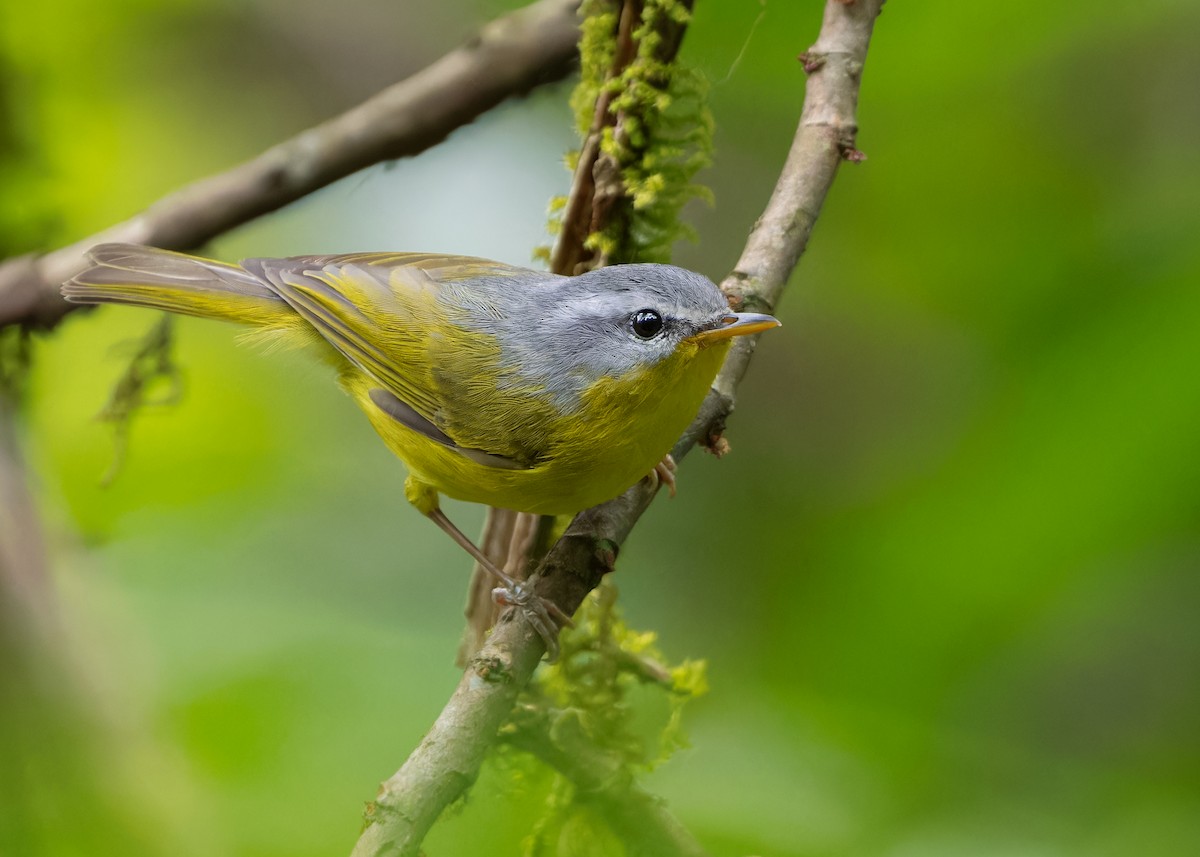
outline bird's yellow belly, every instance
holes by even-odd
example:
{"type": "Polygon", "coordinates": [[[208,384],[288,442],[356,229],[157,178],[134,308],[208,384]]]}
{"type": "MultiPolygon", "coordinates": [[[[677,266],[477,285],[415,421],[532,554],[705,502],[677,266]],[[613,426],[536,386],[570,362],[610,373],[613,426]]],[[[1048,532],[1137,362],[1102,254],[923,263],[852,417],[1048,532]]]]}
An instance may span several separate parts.
{"type": "Polygon", "coordinates": [[[544,452],[537,465],[526,469],[506,469],[482,464],[401,424],[374,406],[365,387],[352,383],[346,384],[389,448],[404,461],[413,477],[449,497],[535,514],[571,514],[615,497],[648,474],[670,449],[694,417],[728,349],[718,346],[681,358],[678,366],[656,366],[652,378],[601,379],[583,395],[579,411],[560,417],[545,427],[544,452]]]}

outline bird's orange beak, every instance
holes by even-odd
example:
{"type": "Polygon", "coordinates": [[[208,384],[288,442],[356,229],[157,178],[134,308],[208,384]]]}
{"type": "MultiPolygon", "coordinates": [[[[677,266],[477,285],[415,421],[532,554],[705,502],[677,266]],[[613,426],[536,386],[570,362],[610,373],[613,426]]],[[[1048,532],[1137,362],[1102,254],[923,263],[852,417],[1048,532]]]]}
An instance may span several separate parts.
{"type": "Polygon", "coordinates": [[[693,335],[690,339],[702,346],[709,346],[721,340],[738,336],[757,333],[776,327],[781,326],[781,322],[771,315],[756,313],[729,313],[721,319],[721,324],[717,327],[705,330],[693,335]]]}

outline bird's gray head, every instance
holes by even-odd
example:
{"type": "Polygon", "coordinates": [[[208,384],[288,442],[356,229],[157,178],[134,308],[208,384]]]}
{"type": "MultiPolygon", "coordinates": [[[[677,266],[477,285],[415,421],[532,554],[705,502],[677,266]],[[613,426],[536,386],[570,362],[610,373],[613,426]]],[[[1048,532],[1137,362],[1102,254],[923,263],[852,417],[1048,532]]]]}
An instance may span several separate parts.
{"type": "Polygon", "coordinates": [[[600,268],[559,284],[560,302],[548,308],[547,319],[551,327],[561,332],[564,347],[571,341],[581,353],[592,352],[592,359],[614,362],[613,369],[657,362],[671,355],[681,342],[702,331],[719,327],[730,312],[726,299],[713,282],[702,275],[674,266],[658,264],[631,264],[600,268]]]}
{"type": "Polygon", "coordinates": [[[684,341],[718,330],[734,336],[745,319],[731,312],[723,293],[706,277],[678,267],[659,264],[632,264],[605,267],[571,278],[543,275],[535,282],[495,284],[505,289],[505,301],[492,304],[505,306],[506,311],[477,321],[482,329],[497,336],[507,366],[513,368],[516,383],[530,383],[553,394],[563,408],[569,408],[583,390],[602,377],[621,378],[638,369],[651,366],[673,355],[684,341]]]}
{"type": "Polygon", "coordinates": [[[648,367],[670,357],[683,341],[701,331],[719,326],[730,309],[720,290],[706,277],[677,267],[658,264],[633,264],[607,267],[554,283],[552,295],[531,313],[528,345],[538,350],[537,362],[546,373],[551,386],[588,386],[600,377],[623,377],[636,369],[648,367]]]}

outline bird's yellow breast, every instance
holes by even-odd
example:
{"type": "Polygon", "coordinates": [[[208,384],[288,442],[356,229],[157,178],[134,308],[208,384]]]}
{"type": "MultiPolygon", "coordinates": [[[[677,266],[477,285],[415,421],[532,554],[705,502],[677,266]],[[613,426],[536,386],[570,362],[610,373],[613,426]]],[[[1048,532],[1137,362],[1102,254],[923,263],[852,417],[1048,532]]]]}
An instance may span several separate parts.
{"type": "Polygon", "coordinates": [[[728,350],[728,342],[701,349],[685,341],[670,357],[617,378],[602,377],[583,392],[577,409],[570,414],[556,412],[548,396],[539,399],[536,391],[527,392],[523,402],[485,382],[477,405],[481,422],[505,420],[509,409],[522,409],[507,418],[528,423],[531,410],[540,418],[534,421],[543,435],[537,445],[543,451],[536,462],[528,468],[506,469],[482,464],[400,423],[374,405],[368,394],[374,383],[367,375],[351,370],[342,380],[390,449],[403,460],[415,480],[452,498],[536,514],[570,514],[614,497],[649,473],[670,449],[694,417],[728,350]]]}

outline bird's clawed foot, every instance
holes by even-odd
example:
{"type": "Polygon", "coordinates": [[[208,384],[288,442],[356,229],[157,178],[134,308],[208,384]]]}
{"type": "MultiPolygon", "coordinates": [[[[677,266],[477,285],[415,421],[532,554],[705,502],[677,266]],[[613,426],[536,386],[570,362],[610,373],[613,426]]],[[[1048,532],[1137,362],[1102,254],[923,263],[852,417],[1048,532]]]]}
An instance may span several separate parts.
{"type": "Polygon", "coordinates": [[[531,581],[518,580],[500,569],[466,536],[450,521],[439,507],[435,506],[425,514],[471,555],[481,567],[503,585],[493,590],[493,599],[499,604],[519,609],[528,619],[545,644],[548,658],[552,663],[561,651],[556,638],[561,627],[573,627],[574,623],[568,615],[555,604],[535,594],[531,581]]]}
{"type": "Polygon", "coordinates": [[[545,643],[548,662],[552,663],[556,661],[560,653],[558,634],[563,627],[575,627],[572,619],[561,609],[551,601],[535,594],[532,587],[528,581],[512,581],[508,585],[493,589],[492,595],[495,602],[521,611],[535,630],[545,643]]]}
{"type": "Polygon", "coordinates": [[[677,493],[677,483],[676,479],[677,465],[672,455],[668,453],[647,476],[653,490],[661,484],[666,488],[671,498],[675,497],[677,493]]]}

